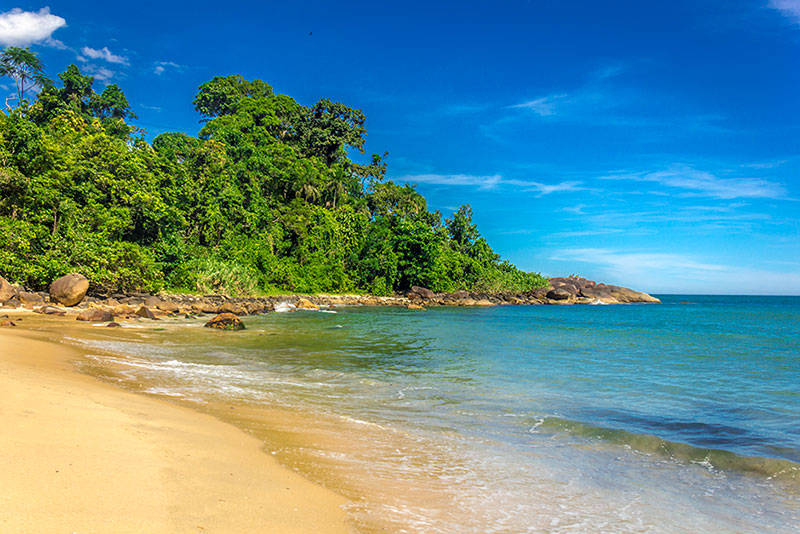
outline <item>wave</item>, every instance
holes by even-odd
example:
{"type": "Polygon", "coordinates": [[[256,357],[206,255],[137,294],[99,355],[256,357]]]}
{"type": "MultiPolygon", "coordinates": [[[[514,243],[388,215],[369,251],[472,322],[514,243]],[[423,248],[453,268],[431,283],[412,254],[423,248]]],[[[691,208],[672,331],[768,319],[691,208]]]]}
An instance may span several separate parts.
{"type": "Polygon", "coordinates": [[[727,450],[699,447],[685,443],[666,440],[655,435],[634,433],[626,430],[603,427],[553,416],[537,419],[528,432],[539,434],[543,433],[556,434],[563,432],[575,437],[600,440],[647,454],[656,455],[676,461],[701,465],[712,471],[727,471],[751,474],[764,477],[768,480],[797,484],[800,490],[800,463],[779,458],[748,456],[741,455],[727,450]]]}

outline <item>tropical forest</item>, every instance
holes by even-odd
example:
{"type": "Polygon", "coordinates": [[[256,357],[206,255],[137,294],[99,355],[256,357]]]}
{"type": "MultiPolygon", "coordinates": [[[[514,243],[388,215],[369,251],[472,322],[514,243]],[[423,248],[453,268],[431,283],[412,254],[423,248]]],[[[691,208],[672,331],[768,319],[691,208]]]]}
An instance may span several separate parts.
{"type": "Polygon", "coordinates": [[[325,98],[305,106],[260,80],[248,80],[239,75],[218,76],[200,85],[193,101],[200,127],[195,136],[180,132],[162,133],[148,142],[146,132],[135,125],[136,116],[122,89],[113,83],[102,87],[73,64],[51,79],[36,54],[25,48],[7,47],[0,55],[0,76],[16,86],[16,96],[5,100],[0,118],[0,264],[7,279],[38,290],[66,272],[84,272],[97,292],[170,290],[241,295],[272,294],[283,292],[395,294],[417,284],[435,291],[524,291],[548,285],[541,275],[522,271],[496,255],[474,223],[470,206],[462,206],[448,217],[431,210],[415,186],[387,180],[388,153],[365,155],[366,117],[362,111],[325,98]]]}

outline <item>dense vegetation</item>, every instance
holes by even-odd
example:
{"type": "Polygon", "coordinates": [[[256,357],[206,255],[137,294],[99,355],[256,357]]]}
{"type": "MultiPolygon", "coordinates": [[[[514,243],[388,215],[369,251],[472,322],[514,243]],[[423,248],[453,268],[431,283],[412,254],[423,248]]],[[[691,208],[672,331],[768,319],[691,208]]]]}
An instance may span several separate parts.
{"type": "Polygon", "coordinates": [[[547,284],[538,274],[523,272],[497,257],[473,224],[470,206],[463,206],[448,219],[428,210],[425,199],[411,186],[386,181],[386,155],[373,155],[365,165],[354,162],[348,154],[363,152],[366,132],[363,112],[326,99],[306,108],[259,80],[249,81],[237,75],[216,78],[201,85],[193,104],[204,120],[197,138],[181,133],[165,133],[146,143],[142,131],[127,122],[135,116],[122,90],[113,84],[96,93],[93,80],[72,64],[51,84],[34,55],[24,49],[7,49],[0,58],[0,72],[16,81],[20,99],[0,115],[0,274],[11,280],[39,289],[68,271],[85,273],[99,291],[164,288],[243,294],[274,291],[392,293],[419,284],[435,291],[468,290],[525,290],[547,284]],[[26,84],[41,87],[34,101],[25,98],[26,84]]]}

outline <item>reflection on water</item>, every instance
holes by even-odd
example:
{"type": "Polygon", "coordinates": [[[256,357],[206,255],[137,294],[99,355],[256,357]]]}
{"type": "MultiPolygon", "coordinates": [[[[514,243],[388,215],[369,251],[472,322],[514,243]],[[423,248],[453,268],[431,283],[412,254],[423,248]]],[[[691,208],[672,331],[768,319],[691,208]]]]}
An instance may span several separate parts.
{"type": "Polygon", "coordinates": [[[163,321],[155,330],[145,322],[130,324],[139,328],[91,331],[94,358],[84,364],[92,372],[122,379],[130,387],[191,402],[259,435],[279,460],[354,499],[350,511],[361,532],[795,532],[800,524],[798,499],[800,448],[800,299],[752,299],[693,296],[692,307],[678,303],[687,298],[665,298],[662,306],[546,307],[502,307],[487,309],[435,309],[422,313],[398,309],[339,308],[337,315],[306,312],[247,318],[248,330],[237,333],[208,331],[186,320],[163,321]]]}

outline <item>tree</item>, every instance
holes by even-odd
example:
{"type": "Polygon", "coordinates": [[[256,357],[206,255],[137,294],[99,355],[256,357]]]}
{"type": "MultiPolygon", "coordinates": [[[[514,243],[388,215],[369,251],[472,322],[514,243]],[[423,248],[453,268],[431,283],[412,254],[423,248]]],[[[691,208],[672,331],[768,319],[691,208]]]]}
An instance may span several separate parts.
{"type": "Polygon", "coordinates": [[[23,48],[8,46],[0,55],[0,76],[7,76],[14,79],[17,88],[18,98],[21,104],[26,92],[38,86],[45,87],[51,84],[51,81],[45,76],[43,71],[44,65],[34,52],[27,48],[23,48]]]}
{"type": "Polygon", "coordinates": [[[240,75],[231,75],[229,76],[218,76],[200,86],[193,103],[197,111],[206,117],[205,120],[230,114],[234,112],[237,104],[245,98],[254,98],[269,97],[273,95],[272,87],[258,79],[251,81],[246,80],[240,75]]]}

